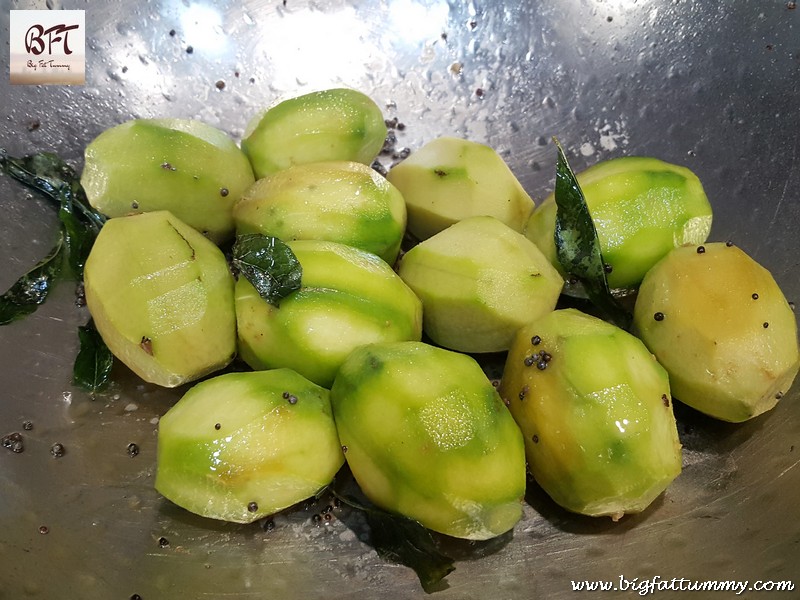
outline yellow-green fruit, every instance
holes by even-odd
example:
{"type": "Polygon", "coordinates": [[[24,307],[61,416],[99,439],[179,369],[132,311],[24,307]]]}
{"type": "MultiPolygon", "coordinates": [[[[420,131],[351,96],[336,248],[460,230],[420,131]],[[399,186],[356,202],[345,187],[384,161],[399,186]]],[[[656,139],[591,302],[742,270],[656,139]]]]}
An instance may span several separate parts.
{"type": "Polygon", "coordinates": [[[462,220],[415,246],[403,256],[399,269],[400,276],[423,301],[423,329],[433,342],[451,349],[466,352],[493,352],[507,350],[517,330],[526,323],[554,309],[564,281],[535,244],[494,217],[478,216],[462,220]]]}
{"type": "Polygon", "coordinates": [[[139,119],[129,121],[103,132],[87,146],[81,182],[93,207],[110,217],[160,210],[167,210],[218,243],[231,236],[234,229],[232,212],[234,203],[255,179],[247,158],[233,141],[223,132],[200,121],[185,119],[139,119]]]}
{"type": "Polygon", "coordinates": [[[624,514],[642,512],[681,471],[680,445],[670,399],[668,375],[639,339],[608,323],[572,309],[554,311],[520,329],[508,354],[499,391],[523,433],[529,469],[540,486],[561,506],[571,511],[591,516],[610,516],[616,520],[624,514]]]}
{"type": "Polygon", "coordinates": [[[791,386],[800,365],[796,319],[791,308],[771,274],[738,247],[721,243],[710,243],[703,246],[687,246],[675,249],[649,271],[641,285],[634,312],[635,330],[669,373],[672,390],[677,399],[713,417],[732,422],[742,422],[773,408],[791,386]]]}
{"type": "Polygon", "coordinates": [[[346,449],[345,457],[360,488],[375,505],[418,521],[427,528],[455,537],[479,540],[491,538],[512,529],[522,515],[521,503],[526,483],[524,446],[520,432],[493,386],[475,360],[466,355],[417,342],[369,344],[355,350],[342,365],[331,391],[331,401],[341,442],[346,449]]]}
{"type": "Polygon", "coordinates": [[[344,243],[376,254],[392,265],[396,261],[406,224],[406,210],[404,200],[396,188],[371,168],[360,163],[334,161],[296,165],[260,179],[248,189],[233,209],[238,234],[261,233],[287,241],[301,239],[320,239],[344,243]]]}
{"type": "Polygon", "coordinates": [[[408,212],[408,230],[419,239],[424,240],[460,220],[473,216],[489,215],[495,217],[516,231],[521,232],[534,206],[533,202],[499,154],[489,146],[461,139],[442,137],[428,143],[391,169],[387,177],[400,191],[406,201],[408,212]]]}
{"type": "Polygon", "coordinates": [[[111,352],[145,381],[168,387],[174,387],[202,377],[227,365],[236,353],[236,328],[233,293],[234,283],[223,254],[211,241],[167,211],[155,212],[109,219],[100,231],[85,265],[84,280],[86,302],[97,329],[111,352]]]}
{"type": "Polygon", "coordinates": [[[329,392],[288,369],[278,369],[270,371],[231,373],[208,379],[192,387],[159,421],[157,466],[155,486],[160,493],[179,506],[204,517],[246,523],[268,516],[312,496],[329,484],[344,461],[330,406],[329,392]]]}
{"type": "Polygon", "coordinates": [[[243,277],[239,278],[235,291],[240,355],[253,369],[291,368],[319,385],[329,388],[339,367],[350,352],[361,345],[383,341],[420,340],[422,324],[422,303],[385,261],[370,253],[340,243],[314,240],[299,240],[287,243],[298,259],[302,268],[301,288],[281,300],[279,306],[274,306],[260,297],[254,287],[243,277]]]}
{"type": "MultiPolygon", "coordinates": [[[[641,281],[648,269],[673,248],[688,243],[703,243],[709,235],[712,219],[712,210],[699,179],[687,168],[648,157],[623,157],[599,163],[578,174],[577,178],[592,216],[604,261],[612,269],[607,277],[611,289],[634,289],[641,281]]],[[[524,232],[548,257],[556,268],[561,269],[557,256],[554,239],[556,207],[552,193],[531,215],[524,232]]]]}
{"type": "Polygon", "coordinates": [[[252,119],[242,142],[242,148],[249,158],[257,178],[261,178],[293,165],[327,161],[353,161],[369,165],[377,156],[385,141],[387,130],[381,110],[367,95],[352,89],[337,88],[320,91],[285,100],[252,119]]]}

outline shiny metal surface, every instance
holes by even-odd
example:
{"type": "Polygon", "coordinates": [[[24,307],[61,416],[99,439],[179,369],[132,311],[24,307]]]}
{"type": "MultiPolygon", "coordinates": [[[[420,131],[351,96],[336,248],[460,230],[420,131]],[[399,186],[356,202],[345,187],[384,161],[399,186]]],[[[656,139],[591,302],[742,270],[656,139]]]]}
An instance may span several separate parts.
{"type": "MultiPolygon", "coordinates": [[[[7,40],[10,8],[69,8],[87,11],[87,77],[85,86],[10,86],[7,75],[0,77],[0,144],[15,156],[50,149],[80,168],[85,144],[106,128],[133,117],[196,117],[240,137],[251,115],[276,100],[325,87],[348,85],[366,92],[407,127],[398,133],[398,146],[413,149],[437,135],[463,136],[497,147],[528,191],[540,200],[553,186],[555,149],[549,137],[559,136],[577,171],[602,159],[631,154],[650,155],[691,167],[702,179],[715,211],[712,239],[734,241],[772,271],[790,300],[800,299],[800,12],[784,1],[742,2],[595,0],[524,2],[393,0],[154,1],[150,2],[0,2],[0,30],[7,40]]],[[[28,319],[0,329],[0,436],[18,430],[26,447],[19,455],[0,447],[0,598],[225,598],[414,598],[424,596],[412,570],[384,562],[338,517],[328,525],[312,523],[315,506],[278,516],[273,530],[204,521],[173,506],[153,491],[157,419],[181,394],[145,385],[118,367],[112,389],[95,400],[70,386],[71,365],[77,348],[76,329],[89,315],[74,305],[74,285],[65,282],[47,304],[28,319]],[[62,442],[67,454],[54,459],[50,447],[62,442]],[[131,458],[126,448],[137,443],[141,453],[131,458]]],[[[800,386],[795,386],[774,411],[742,426],[720,424],[677,406],[685,471],[648,512],[615,523],[566,515],[531,485],[524,518],[500,552],[481,558],[460,560],[437,599],[572,598],[571,580],[669,579],[710,580],[800,580],[800,386]]],[[[50,248],[57,225],[54,209],[5,177],[0,178],[0,287],[6,288],[50,248]]],[[[0,62],[8,66],[8,44],[1,45],[0,62]]]]}

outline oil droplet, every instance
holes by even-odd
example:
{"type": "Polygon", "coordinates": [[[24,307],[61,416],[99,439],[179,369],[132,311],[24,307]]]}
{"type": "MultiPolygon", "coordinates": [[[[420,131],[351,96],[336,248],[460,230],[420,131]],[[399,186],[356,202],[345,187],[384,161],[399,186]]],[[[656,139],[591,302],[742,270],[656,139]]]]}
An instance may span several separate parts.
{"type": "Polygon", "coordinates": [[[59,443],[55,443],[51,448],[50,453],[56,458],[61,458],[66,454],[66,450],[63,444],[59,443]]]}
{"type": "Polygon", "coordinates": [[[3,437],[1,442],[3,447],[4,447],[15,453],[21,453],[24,451],[24,447],[23,438],[21,434],[17,432],[13,432],[3,437]]]}

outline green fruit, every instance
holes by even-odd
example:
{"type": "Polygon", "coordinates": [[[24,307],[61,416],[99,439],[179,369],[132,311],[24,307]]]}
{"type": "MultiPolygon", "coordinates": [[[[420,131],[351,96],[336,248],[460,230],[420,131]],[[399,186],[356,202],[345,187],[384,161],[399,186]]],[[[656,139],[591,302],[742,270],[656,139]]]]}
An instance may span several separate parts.
{"type": "Polygon", "coordinates": [[[382,341],[419,340],[421,336],[422,307],[419,300],[387,263],[371,253],[334,242],[314,240],[299,240],[288,243],[303,268],[301,288],[281,300],[279,307],[264,301],[246,278],[240,277],[235,289],[240,355],[254,369],[285,367],[291,368],[319,385],[329,388],[340,365],[351,351],[361,345],[382,341]]]}
{"type": "Polygon", "coordinates": [[[571,511],[592,516],[610,515],[616,520],[624,514],[642,512],[681,471],[680,445],[670,399],[670,389],[667,374],[638,339],[617,327],[573,309],[552,312],[520,329],[508,354],[499,390],[523,433],[529,469],[540,486],[561,506],[571,511]]]}
{"type": "Polygon", "coordinates": [[[507,350],[517,330],[526,323],[554,309],[563,285],[563,279],[533,243],[494,217],[478,216],[462,220],[415,246],[404,255],[399,268],[399,275],[420,298],[423,304],[423,330],[436,344],[464,352],[491,352],[507,350]]]}
{"type": "Polygon", "coordinates": [[[246,523],[268,516],[308,498],[330,483],[344,460],[331,412],[329,392],[288,369],[226,374],[196,384],[160,419],[158,431],[158,451],[155,487],[164,496],[179,506],[204,517],[246,523]]]}
{"type": "Polygon", "coordinates": [[[293,165],[329,161],[352,161],[370,165],[380,152],[388,132],[380,109],[366,94],[350,89],[329,89],[285,100],[251,120],[242,143],[242,148],[249,158],[257,178],[261,178],[293,165]]]}
{"type": "Polygon", "coordinates": [[[252,170],[245,155],[225,133],[200,121],[184,119],[139,119],[126,122],[103,132],[88,145],[85,151],[85,164],[81,181],[91,205],[102,213],[111,217],[166,209],[214,241],[221,242],[232,235],[234,228],[232,213],[234,203],[254,181],[252,170]]]}
{"type": "Polygon", "coordinates": [[[397,189],[370,167],[354,162],[326,162],[292,166],[257,181],[243,196],[233,209],[238,234],[261,233],[279,238],[284,241],[303,239],[320,239],[344,243],[376,254],[392,265],[396,261],[406,224],[406,210],[404,200],[397,189]]]}
{"type": "Polygon", "coordinates": [[[422,241],[460,220],[473,216],[489,215],[495,217],[516,231],[521,232],[535,205],[504,161],[496,151],[485,145],[461,139],[442,137],[428,143],[391,169],[387,177],[400,191],[406,201],[408,213],[408,231],[422,241]]]}
{"type": "Polygon", "coordinates": [[[100,231],[85,265],[84,280],[86,303],[98,331],[112,353],[145,381],[168,387],[174,387],[202,377],[227,365],[236,353],[236,328],[233,295],[234,282],[224,256],[217,246],[167,211],[155,212],[109,219],[100,231]]]}
{"type": "Polygon", "coordinates": [[[634,325],[637,333],[669,373],[671,387],[677,399],[713,417],[734,422],[744,421],[771,409],[791,386],[800,366],[796,319],[791,308],[771,274],[739,248],[722,243],[712,243],[702,246],[687,246],[675,249],[649,271],[641,285],[634,312],[634,325]]]}
{"type": "MultiPolygon", "coordinates": [[[[709,234],[712,218],[712,210],[699,179],[687,168],[646,157],[625,157],[601,162],[580,173],[577,177],[596,228],[604,262],[612,268],[607,278],[611,289],[634,289],[641,281],[648,269],[673,248],[688,243],[703,243],[709,234]]],[[[531,215],[524,232],[545,254],[556,268],[561,269],[557,257],[554,239],[556,207],[552,193],[531,215]]]]}
{"type": "Polygon", "coordinates": [[[474,359],[465,355],[417,342],[370,344],[355,350],[342,365],[330,393],[334,416],[347,462],[362,491],[375,505],[418,521],[427,528],[455,537],[479,540],[491,538],[510,530],[520,518],[526,481],[524,447],[519,430],[490,382],[474,359]]]}

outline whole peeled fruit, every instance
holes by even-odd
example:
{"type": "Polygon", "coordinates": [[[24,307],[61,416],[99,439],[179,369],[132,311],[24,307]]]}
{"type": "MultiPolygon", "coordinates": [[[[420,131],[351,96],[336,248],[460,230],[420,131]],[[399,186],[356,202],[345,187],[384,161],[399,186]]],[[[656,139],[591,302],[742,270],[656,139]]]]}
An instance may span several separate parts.
{"type": "Polygon", "coordinates": [[[711,243],[701,246],[687,246],[675,249],[649,271],[641,285],[634,310],[634,328],[669,374],[671,387],[676,398],[692,407],[713,417],[732,422],[741,422],[770,410],[789,389],[800,367],[795,315],[772,275],[738,247],[724,243],[711,243]]]}
{"type": "Polygon", "coordinates": [[[222,251],[204,236],[166,210],[109,219],[99,233],[85,265],[84,280],[86,303],[98,331],[112,353],[145,381],[168,387],[174,387],[195,380],[227,365],[236,353],[236,325],[233,293],[234,281],[222,251]]]}
{"type": "Polygon", "coordinates": [[[507,350],[517,330],[527,322],[554,309],[563,285],[563,279],[535,244],[494,217],[478,216],[462,220],[413,247],[402,257],[398,273],[423,302],[423,330],[437,344],[457,351],[480,353],[507,350]]]}
{"type": "Polygon", "coordinates": [[[335,88],[310,93],[284,100],[255,116],[248,125],[241,147],[249,159],[257,180],[293,165],[327,161],[354,161],[369,165],[376,158],[382,147],[387,134],[387,128],[381,111],[377,104],[362,92],[345,88],[335,88]]]}
{"type": "MultiPolygon", "coordinates": [[[[649,268],[675,247],[688,243],[702,243],[709,236],[712,220],[712,209],[699,178],[688,168],[648,157],[630,156],[603,161],[576,175],[592,217],[604,261],[610,270],[607,277],[610,287],[617,289],[633,289],[639,284],[649,268]]],[[[539,246],[555,267],[560,269],[554,238],[557,207],[553,193],[532,214],[525,227],[525,235],[539,246]]]]}
{"type": "Polygon", "coordinates": [[[301,239],[319,239],[344,243],[376,254],[392,265],[397,258],[406,225],[406,208],[403,198],[397,189],[373,169],[360,163],[344,161],[328,161],[291,166],[259,180],[247,190],[234,207],[234,216],[238,234],[261,233],[279,238],[285,242],[301,239]]]}
{"type": "Polygon", "coordinates": [[[236,283],[235,297],[240,355],[253,369],[291,368],[319,385],[330,387],[339,367],[351,351],[362,345],[383,341],[420,340],[422,332],[422,303],[387,263],[374,254],[339,243],[319,240],[298,240],[287,243],[302,266],[301,288],[284,297],[277,306],[266,302],[243,276],[236,283]]]}
{"type": "Polygon", "coordinates": [[[640,512],[652,503],[681,471],[681,450],[671,403],[668,375],[638,338],[611,324],[573,309],[555,310],[520,329],[508,354],[499,390],[524,435],[529,469],[540,486],[561,506],[571,511],[591,516],[610,516],[616,520],[625,514],[640,512]]]}
{"type": "Polygon", "coordinates": [[[356,480],[367,497],[380,507],[416,520],[427,528],[455,537],[479,540],[494,537],[510,530],[521,517],[526,481],[524,447],[520,432],[495,389],[475,360],[469,356],[418,342],[374,343],[358,348],[343,363],[330,392],[335,420],[347,461],[356,480]]]}
{"type": "Polygon", "coordinates": [[[110,217],[162,210],[167,210],[217,243],[232,237],[234,229],[233,204],[254,181],[252,169],[246,156],[225,132],[194,119],[134,119],[104,131],[87,146],[81,182],[93,207],[110,217]]]}
{"type": "Polygon", "coordinates": [[[183,508],[205,517],[244,523],[268,516],[312,496],[329,483],[344,461],[330,407],[329,392],[288,369],[277,369],[269,371],[227,373],[196,384],[160,419],[158,431],[158,456],[155,486],[160,493],[183,508]]]}
{"type": "Polygon", "coordinates": [[[534,206],[532,200],[503,159],[493,148],[476,142],[450,137],[440,137],[429,142],[391,169],[386,178],[400,190],[406,201],[408,213],[408,231],[422,241],[466,217],[489,215],[498,219],[517,232],[521,232],[534,206]]]}

